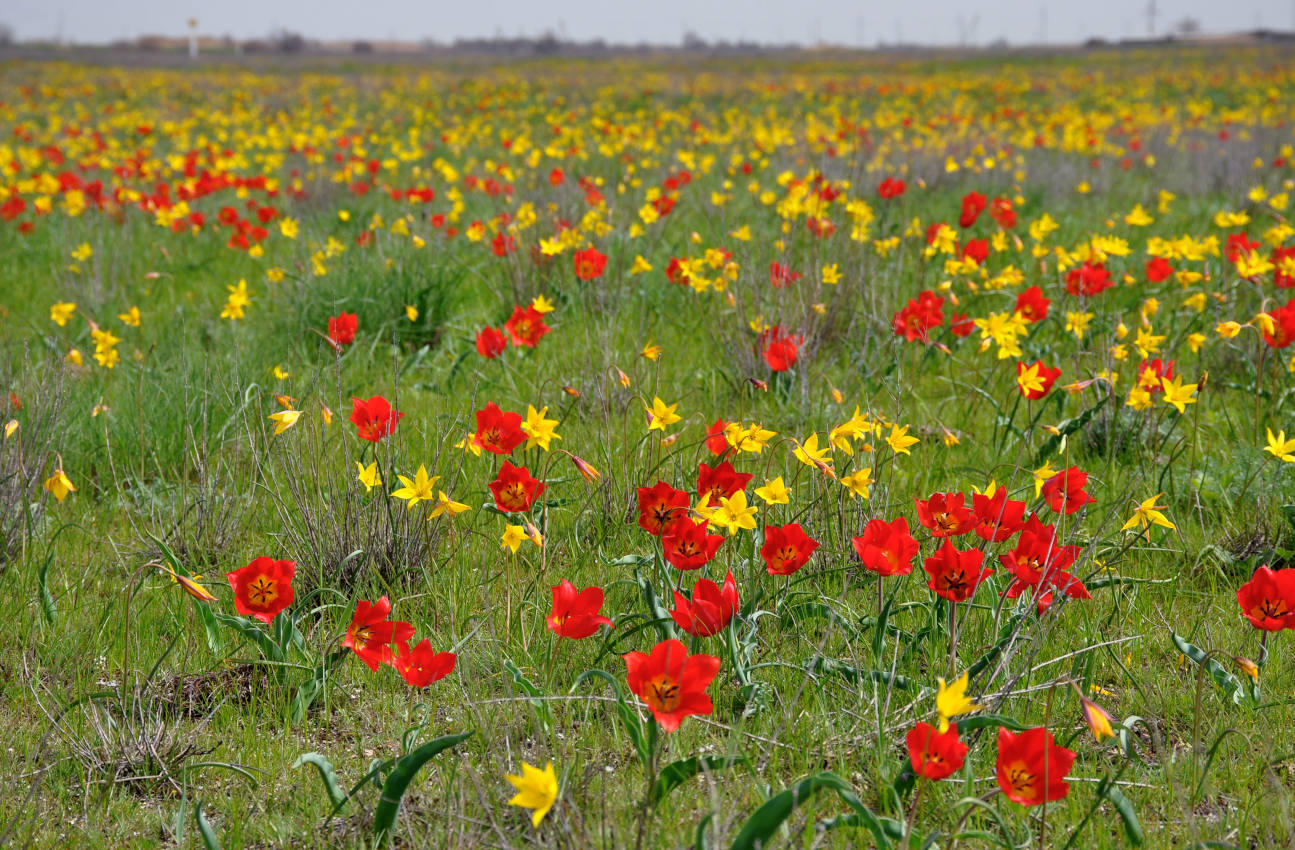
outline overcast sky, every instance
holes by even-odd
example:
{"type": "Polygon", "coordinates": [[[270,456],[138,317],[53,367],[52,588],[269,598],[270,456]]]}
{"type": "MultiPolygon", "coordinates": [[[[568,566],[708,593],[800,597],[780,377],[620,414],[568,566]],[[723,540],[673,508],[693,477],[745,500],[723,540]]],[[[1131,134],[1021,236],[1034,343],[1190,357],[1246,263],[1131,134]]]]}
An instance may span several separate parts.
{"type": "MultiPolygon", "coordinates": [[[[982,0],[970,3],[957,0],[923,0],[897,3],[892,0],[472,0],[210,0],[200,3],[189,0],[5,0],[0,5],[0,22],[9,23],[20,39],[53,38],[79,42],[104,42],[146,34],[183,34],[189,17],[197,17],[201,34],[252,39],[285,28],[319,40],[383,39],[451,41],[460,37],[538,35],[548,30],[579,40],[601,38],[614,42],[678,43],[686,30],[705,38],[803,44],[821,41],[854,46],[899,41],[933,44],[959,44],[965,31],[970,43],[987,43],[1001,38],[1013,43],[1074,42],[1093,36],[1116,38],[1147,34],[1147,0],[982,0]]],[[[1205,32],[1228,32],[1259,27],[1295,29],[1295,0],[1156,0],[1156,31],[1162,33],[1187,16],[1197,19],[1205,32]]]]}

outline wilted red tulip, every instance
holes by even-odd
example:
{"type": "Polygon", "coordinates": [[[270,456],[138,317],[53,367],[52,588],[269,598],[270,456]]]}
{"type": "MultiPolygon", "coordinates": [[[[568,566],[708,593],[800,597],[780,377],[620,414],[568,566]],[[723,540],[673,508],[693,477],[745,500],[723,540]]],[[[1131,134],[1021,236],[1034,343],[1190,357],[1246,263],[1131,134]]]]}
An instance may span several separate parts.
{"type": "Polygon", "coordinates": [[[604,591],[595,585],[579,591],[569,580],[564,580],[559,584],[552,587],[552,611],[546,620],[549,630],[562,638],[581,639],[591,636],[601,625],[612,626],[612,620],[598,614],[604,602],[604,591]]]}
{"type": "Polygon", "coordinates": [[[765,539],[761,551],[761,557],[765,560],[768,573],[772,575],[790,575],[802,568],[819,545],[817,541],[806,535],[799,523],[791,523],[783,526],[766,526],[764,533],[765,539]]]}
{"type": "Polygon", "coordinates": [[[524,512],[530,510],[536,498],[544,492],[546,484],[532,477],[527,467],[515,466],[508,461],[504,461],[496,478],[488,486],[495,497],[496,506],[502,511],[511,512],[524,512]]]}
{"type": "Polygon", "coordinates": [[[244,567],[226,574],[234,594],[236,611],[240,614],[252,616],[268,624],[293,601],[292,581],[295,573],[295,562],[288,560],[275,560],[268,557],[258,557],[244,567]]]}
{"type": "Polygon", "coordinates": [[[376,671],[381,664],[389,663],[392,658],[392,645],[405,644],[413,637],[414,629],[410,623],[386,620],[392,610],[389,600],[384,594],[376,604],[365,600],[359,600],[352,620],[341,643],[342,648],[350,648],[371,670],[376,671]]]}
{"type": "Polygon", "coordinates": [[[375,443],[393,432],[398,422],[403,418],[404,414],[393,410],[389,402],[383,396],[374,396],[366,401],[353,397],[353,409],[350,421],[356,425],[358,436],[362,439],[375,443]]]}
{"type": "Polygon", "coordinates": [[[919,552],[918,542],[910,533],[906,518],[899,517],[888,523],[880,518],[870,520],[866,525],[862,536],[852,538],[851,543],[867,569],[881,576],[903,575],[911,572],[913,568],[913,559],[919,552]]]}
{"type": "Polygon", "coordinates": [[[718,633],[729,624],[738,607],[738,595],[732,571],[728,571],[722,588],[709,579],[701,579],[694,585],[691,601],[678,590],[674,591],[675,608],[671,613],[672,618],[683,631],[697,637],[707,637],[718,633]]]}
{"type": "Polygon", "coordinates": [[[961,768],[969,748],[960,740],[957,725],[951,723],[945,732],[939,733],[930,723],[918,722],[907,734],[906,739],[912,768],[917,775],[932,780],[940,780],[948,777],[961,768]]]}
{"type": "Polygon", "coordinates": [[[425,638],[411,649],[407,642],[400,645],[398,653],[391,663],[409,685],[418,688],[423,688],[443,678],[453,671],[457,660],[456,654],[449,652],[437,653],[433,651],[429,640],[425,638]]]}
{"type": "Polygon", "coordinates": [[[704,654],[689,656],[686,646],[676,639],[659,642],[650,654],[631,652],[623,656],[627,666],[627,680],[630,690],[646,703],[663,731],[670,732],[676,731],[684,718],[690,715],[707,715],[713,712],[713,704],[706,690],[718,672],[720,665],[719,658],[704,654]]]}
{"type": "Polygon", "coordinates": [[[999,786],[1008,798],[1022,805],[1031,806],[1062,799],[1068,795],[1069,786],[1065,779],[1075,760],[1076,753],[1054,743],[1051,733],[1041,726],[1016,734],[1000,726],[998,734],[998,748],[996,771],[999,786]]]}

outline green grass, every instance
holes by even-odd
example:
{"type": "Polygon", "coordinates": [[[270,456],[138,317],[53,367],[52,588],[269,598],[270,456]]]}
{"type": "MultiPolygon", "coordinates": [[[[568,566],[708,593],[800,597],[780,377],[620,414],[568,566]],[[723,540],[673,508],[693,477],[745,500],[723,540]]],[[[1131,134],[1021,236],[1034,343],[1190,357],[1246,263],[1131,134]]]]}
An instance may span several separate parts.
{"type": "MultiPolygon", "coordinates": [[[[950,676],[944,603],[934,603],[922,572],[885,580],[888,628],[878,636],[878,579],[861,568],[849,542],[872,517],[916,519],[912,499],[999,482],[1033,505],[1032,470],[1046,462],[1088,470],[1094,506],[1069,518],[1039,512],[1084,551],[1075,570],[1094,590],[1039,617],[1000,601],[1002,569],[960,610],[958,672],[985,656],[1020,613],[1021,637],[971,683],[995,714],[1048,729],[1079,754],[1066,800],[1028,811],[994,794],[994,728],[971,734],[966,768],[923,789],[914,833],[965,847],[1065,846],[1095,802],[1098,780],[1116,774],[1151,847],[1288,845],[1292,839],[1293,676],[1287,635],[1273,635],[1259,698],[1231,699],[1171,642],[1175,632],[1239,675],[1232,656],[1259,659],[1258,635],[1237,611],[1236,590],[1260,563],[1285,564],[1294,545],[1295,477],[1262,450],[1264,428],[1288,429],[1290,377],[1282,356],[1268,356],[1257,386],[1257,335],[1220,340],[1213,326],[1285,303],[1281,291],[1244,282],[1221,256],[1181,264],[1208,276],[1202,284],[1144,283],[1145,237],[1217,234],[1215,211],[1251,208],[1255,237],[1280,216],[1245,200],[1253,184],[1279,193],[1290,170],[1251,167],[1289,140],[1290,107],[1263,94],[1290,91],[1289,57],[1267,52],[1262,71],[1241,75],[1253,56],[1180,52],[1112,58],[1120,67],[1085,88],[1094,59],[1000,65],[716,65],[695,96],[676,67],[545,64],[476,78],[394,69],[349,74],[109,71],[63,66],[13,65],[0,85],[0,130],[112,102],[124,117],[84,118],[129,150],[134,124],[193,117],[186,142],[153,136],[159,158],[207,133],[251,150],[283,104],[301,104],[300,126],[364,136],[369,156],[394,157],[409,121],[426,147],[381,181],[437,189],[428,208],[395,203],[379,188],[357,199],[329,181],[336,165],[290,156],[309,176],[306,199],[269,201],[302,224],[295,242],[273,231],[262,260],[225,247],[225,231],[173,234],[139,211],[42,216],[30,236],[1,223],[3,346],[21,429],[0,451],[38,445],[37,411],[60,409],[41,479],[61,462],[78,491],[60,504],[40,490],[7,501],[25,528],[0,581],[0,712],[6,732],[0,754],[0,836],[27,847],[201,845],[193,810],[198,801],[223,847],[368,846],[379,789],[367,786],[334,817],[314,767],[291,767],[303,752],[323,754],[347,791],[379,760],[442,734],[475,733],[416,774],[392,835],[402,846],[632,846],[645,776],[606,681],[581,674],[603,669],[625,690],[623,653],[649,650],[661,636],[629,560],[661,596],[652,540],[636,526],[634,488],[663,480],[691,492],[713,420],[758,422],[779,434],[763,452],[733,459],[758,485],[783,474],[793,502],[760,511],[760,522],[799,522],[822,544],[806,568],[788,579],[766,574],[753,532],[727,540],[707,576],[737,576],[752,688],[742,686],[723,638],[693,642],[724,662],[710,690],[715,711],[661,737],[662,762],[702,755],[745,757],[748,763],[678,787],[648,817],[644,847],[690,847],[701,826],[709,846],[728,846],[764,800],[812,773],[838,773],[871,810],[904,824],[914,804],[903,741],[915,720],[933,720],[935,678],[950,676]],[[421,693],[346,656],[304,722],[286,716],[299,668],[279,687],[253,647],[229,634],[213,653],[195,604],[151,565],[161,555],[150,534],[165,540],[233,613],[223,575],[261,554],[298,561],[296,616],[313,655],[335,647],[358,600],[385,594],[436,650],[458,652],[456,671],[421,693]],[[787,228],[746,184],[821,169],[878,212],[871,237],[903,236],[910,220],[955,222],[964,192],[1020,196],[1022,249],[991,254],[990,277],[1009,263],[1026,272],[1022,286],[993,292],[922,257],[923,239],[906,237],[888,257],[852,240],[844,207],[831,207],[837,235],[815,240],[799,217],[787,228]],[[890,317],[910,298],[947,280],[970,316],[1011,309],[1016,290],[1037,282],[1053,300],[1050,317],[1023,341],[1023,358],[1062,366],[1062,384],[1117,370],[1119,386],[1018,405],[1013,364],[943,332],[949,353],[894,337],[890,317]],[[516,459],[548,483],[544,548],[501,549],[504,518],[486,507],[497,459],[455,449],[487,400],[523,413],[529,403],[561,421],[553,451],[518,450],[516,459]],[[890,128],[898,116],[999,110],[994,78],[1029,118],[835,158],[801,136],[757,156],[753,139],[760,114],[798,130],[831,109],[890,128]],[[1006,170],[945,172],[943,161],[1070,116],[1072,89],[1084,122],[1131,113],[1158,164],[1120,170],[1114,136],[1092,154],[1051,142],[1006,170]],[[348,420],[351,396],[393,398],[406,418],[377,451],[389,484],[424,464],[470,513],[434,522],[354,483],[362,446],[348,420]],[[531,201],[540,217],[508,258],[432,229],[423,214],[452,210],[438,156],[466,175],[506,159],[516,173],[513,202],[465,191],[458,229],[531,201]],[[1161,300],[1153,324],[1186,381],[1209,380],[1186,414],[1123,407],[1139,356],[1111,359],[1120,322],[1136,330],[1145,297],[1161,300]],[[883,440],[834,456],[837,473],[873,466],[871,499],[861,500],[791,456],[796,442],[841,424],[856,405],[921,437],[909,456],[895,457],[883,440]],[[1026,227],[1045,211],[1061,226],[1046,243],[1073,249],[1093,233],[1128,237],[1133,253],[1110,261],[1120,284],[1087,305],[1067,294],[1051,253],[1041,269],[1026,227]],[[111,761],[121,746],[96,747],[90,704],[117,718],[138,701],[155,726],[198,748],[159,779],[111,761]],[[538,263],[529,248],[587,210],[575,177],[601,178],[612,230],[591,240],[611,259],[600,281],[575,281],[569,253],[538,263]],[[556,641],[545,626],[550,587],[562,579],[605,588],[615,628],[583,641],[556,641]],[[541,292],[558,305],[541,345],[487,362],[472,349],[476,332],[541,292]],[[515,807],[504,774],[553,761],[563,793],[539,830],[515,807]],[[669,216],[631,237],[646,190],[679,169],[678,150],[712,155],[669,216]],[[667,284],[668,262],[725,248],[741,269],[726,295],[667,284]],[[748,325],[757,317],[807,335],[807,355],[791,373],[769,374],[748,325]],[[587,156],[528,165],[498,140],[525,132],[541,146],[557,121],[580,129],[587,156]],[[657,146],[627,145],[637,171],[599,149],[595,115],[645,127],[662,115],[657,146]],[[1091,740],[1069,679],[1130,728],[1131,752],[1091,740]],[[1137,502],[1159,493],[1176,528],[1140,541],[1118,530],[1137,502]],[[645,429],[642,407],[656,395],[680,408],[672,446],[645,429]],[[339,310],[359,314],[360,335],[339,357],[317,334],[339,310]],[[86,316],[122,337],[117,368],[99,368],[86,316]],[[255,295],[242,321],[219,319],[227,288],[244,278],[255,295]],[[1135,202],[1154,212],[1161,188],[1180,196],[1146,231],[1122,224],[1135,202]],[[276,394],[291,395],[304,417],[286,433],[270,434],[276,394]],[[1215,104],[1199,127],[1154,109],[1194,98],[1215,104]],[[906,173],[910,192],[889,208],[873,190],[885,174],[906,173]],[[768,285],[769,262],[788,262],[806,278],[785,290],[768,285]],[[882,83],[929,85],[882,95],[847,88],[865,74],[882,83]],[[310,255],[331,236],[347,247],[315,276],[310,255]],[[1084,341],[1063,330],[1066,310],[1096,313],[1084,341]],[[113,73],[136,86],[90,95],[77,86],[113,73]],[[48,319],[52,302],[75,301],[79,317],[62,329],[48,319]],[[1046,430],[1095,408],[1059,448],[1046,430]],[[424,248],[385,229],[407,210],[424,248]],[[589,485],[558,448],[580,455],[603,474],[589,485]],[[759,93],[749,78],[786,82],[793,75],[810,86],[759,93]],[[1224,295],[1197,315],[1181,299],[1199,290],[1224,295]],[[472,118],[481,97],[508,94],[507,109],[472,118]],[[369,248],[353,241],[377,212],[386,222],[369,248]],[[14,94],[32,80],[53,86],[41,104],[14,94]],[[1251,138],[1219,143],[1220,114],[1251,138]],[[73,273],[69,252],[85,242],[95,255],[73,273]],[[113,319],[133,304],[144,313],[139,329],[113,319]],[[705,142],[689,134],[691,117],[721,135],[705,142]],[[761,161],[751,176],[730,168],[730,156],[761,161]],[[845,274],[835,287],[820,283],[829,262],[845,274]],[[638,355],[649,339],[665,350],[658,362],[638,355]],[[567,186],[548,186],[552,166],[567,170],[567,186]],[[1185,342],[1193,331],[1209,337],[1198,355],[1185,342]],[[640,253],[655,271],[629,274],[640,253]],[[75,346],[86,366],[63,364],[75,346]],[[746,223],[751,242],[727,236],[746,223]]],[[[851,809],[827,790],[797,808],[773,846],[853,846],[871,839],[861,827],[815,828],[851,809]]],[[[1105,801],[1070,846],[1125,847],[1124,824],[1105,801]]],[[[233,192],[195,202],[212,223],[233,192]]]]}

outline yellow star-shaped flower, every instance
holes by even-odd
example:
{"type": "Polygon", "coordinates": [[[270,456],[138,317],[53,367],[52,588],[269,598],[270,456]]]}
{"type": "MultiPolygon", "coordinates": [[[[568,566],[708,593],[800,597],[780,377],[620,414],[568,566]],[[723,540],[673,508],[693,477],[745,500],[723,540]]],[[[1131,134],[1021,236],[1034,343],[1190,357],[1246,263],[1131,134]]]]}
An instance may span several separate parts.
{"type": "Polygon", "coordinates": [[[508,805],[523,807],[532,809],[532,826],[537,828],[554,805],[558,795],[558,783],[553,764],[549,762],[543,771],[523,762],[521,775],[506,775],[506,779],[517,789],[518,793],[508,801],[508,805]]]}

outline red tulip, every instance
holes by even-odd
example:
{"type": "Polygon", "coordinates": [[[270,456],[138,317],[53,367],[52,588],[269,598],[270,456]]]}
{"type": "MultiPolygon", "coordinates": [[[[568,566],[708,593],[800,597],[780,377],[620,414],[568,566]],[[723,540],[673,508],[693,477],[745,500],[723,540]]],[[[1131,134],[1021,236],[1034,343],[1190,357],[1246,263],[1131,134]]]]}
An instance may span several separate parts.
{"type": "Polygon", "coordinates": [[[768,573],[772,575],[790,575],[802,568],[819,545],[817,541],[806,535],[798,522],[780,526],[766,526],[764,531],[765,541],[761,549],[761,555],[766,563],[768,573]]]}
{"type": "Polygon", "coordinates": [[[226,574],[235,596],[235,609],[240,614],[252,616],[268,624],[293,601],[292,581],[295,573],[295,562],[288,560],[276,560],[266,557],[258,557],[244,567],[226,574]]]}
{"type": "Polygon", "coordinates": [[[1031,806],[1062,799],[1067,796],[1069,787],[1065,777],[1073,765],[1077,753],[1055,744],[1050,732],[1041,726],[1015,734],[1000,726],[998,734],[998,748],[996,772],[999,785],[1008,798],[1022,805],[1031,806]]]}
{"type": "Polygon", "coordinates": [[[423,688],[443,678],[453,671],[458,657],[452,652],[437,653],[433,651],[429,640],[425,638],[411,649],[408,643],[401,643],[397,656],[391,661],[392,665],[411,687],[423,688]]]}
{"type": "Polygon", "coordinates": [[[951,541],[947,540],[935,554],[924,561],[924,568],[931,577],[928,586],[938,595],[954,603],[966,601],[972,597],[980,582],[993,573],[993,569],[982,569],[983,553],[975,549],[964,551],[956,550],[951,541]]]}
{"type": "Polygon", "coordinates": [[[934,727],[924,722],[919,722],[908,733],[906,739],[912,768],[917,775],[928,779],[939,780],[946,778],[961,768],[969,748],[960,741],[956,724],[950,724],[945,733],[938,733],[934,727]]]}
{"type": "Polygon", "coordinates": [[[414,629],[409,623],[387,620],[391,610],[391,604],[386,596],[382,596],[376,604],[365,600],[359,600],[352,620],[341,643],[342,648],[350,648],[371,670],[376,671],[380,664],[390,663],[392,656],[392,644],[405,644],[413,637],[414,629]]]}
{"type": "Polygon", "coordinates": [[[537,497],[545,491],[545,484],[532,477],[527,467],[514,466],[508,461],[504,461],[495,481],[487,485],[495,497],[495,504],[499,510],[509,512],[524,512],[529,510],[537,497]]]}
{"type": "Polygon", "coordinates": [[[869,520],[862,536],[852,538],[852,545],[867,569],[881,576],[902,575],[910,573],[913,568],[913,559],[919,551],[918,541],[911,536],[906,518],[900,517],[889,523],[881,519],[869,520]]]}
{"type": "Polygon", "coordinates": [[[581,639],[594,635],[600,625],[612,626],[612,620],[598,614],[604,602],[604,591],[595,585],[580,591],[568,580],[563,580],[560,584],[552,587],[552,613],[545,619],[549,630],[562,638],[581,639]]]}
{"type": "Polygon", "coordinates": [[[648,705],[661,729],[667,732],[676,731],[684,718],[690,715],[707,715],[713,712],[713,704],[706,690],[717,674],[720,666],[719,658],[704,654],[689,656],[686,645],[676,640],[667,640],[657,644],[650,655],[639,652],[631,652],[623,656],[627,666],[627,680],[630,690],[648,705]]]}
{"type": "Polygon", "coordinates": [[[374,396],[366,401],[353,397],[353,409],[350,421],[357,426],[357,433],[360,438],[375,443],[393,432],[397,424],[405,414],[393,410],[389,402],[383,396],[374,396]]]}
{"type": "Polygon", "coordinates": [[[682,513],[667,526],[662,536],[663,553],[666,560],[679,570],[697,570],[711,561],[724,540],[724,536],[707,533],[707,521],[694,521],[682,513]]]}
{"type": "Polygon", "coordinates": [[[701,579],[694,585],[691,601],[678,590],[674,591],[675,608],[671,613],[672,618],[682,630],[695,637],[708,637],[721,631],[729,624],[738,607],[738,595],[732,571],[728,571],[722,588],[709,579],[701,579]]]}

